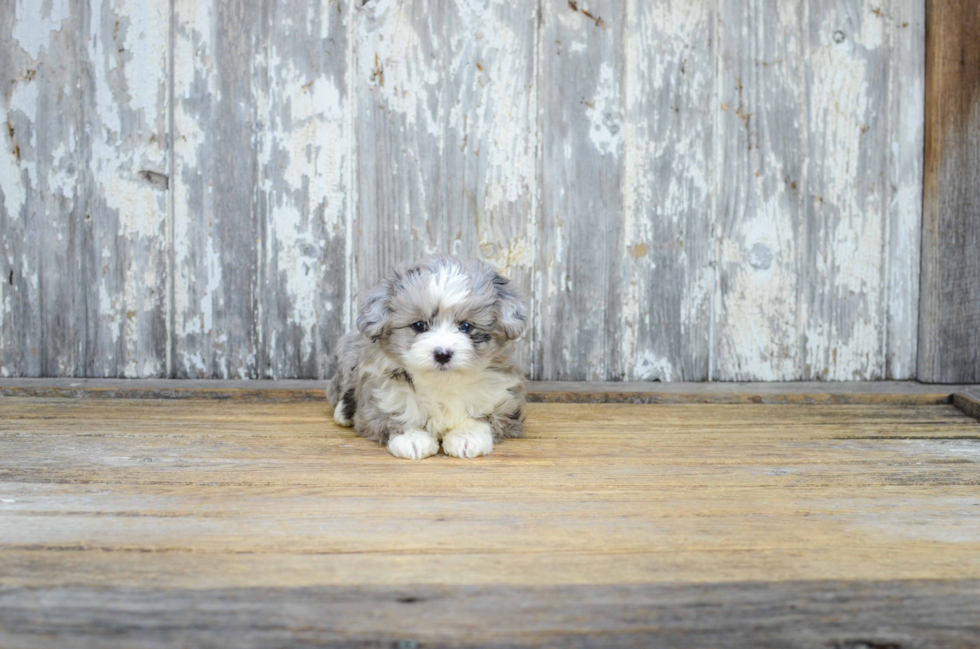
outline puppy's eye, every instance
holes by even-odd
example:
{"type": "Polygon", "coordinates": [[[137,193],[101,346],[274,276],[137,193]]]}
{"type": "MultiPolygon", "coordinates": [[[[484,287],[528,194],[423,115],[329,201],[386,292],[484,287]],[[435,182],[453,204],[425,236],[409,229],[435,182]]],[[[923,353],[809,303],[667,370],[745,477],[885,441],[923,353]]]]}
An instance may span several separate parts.
{"type": "Polygon", "coordinates": [[[426,322],[422,321],[418,321],[410,325],[416,333],[422,333],[428,330],[428,326],[426,322]]]}
{"type": "Polygon", "coordinates": [[[464,322],[459,324],[459,330],[463,333],[468,333],[473,330],[473,325],[468,322],[464,322]]]}

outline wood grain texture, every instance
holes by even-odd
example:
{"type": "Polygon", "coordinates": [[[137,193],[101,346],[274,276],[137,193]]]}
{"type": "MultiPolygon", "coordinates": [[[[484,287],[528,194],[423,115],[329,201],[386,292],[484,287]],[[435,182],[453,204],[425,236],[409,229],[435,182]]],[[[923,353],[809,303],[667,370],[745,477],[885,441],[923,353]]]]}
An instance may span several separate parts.
{"type": "Polygon", "coordinates": [[[165,368],[167,265],[166,217],[168,206],[168,7],[154,1],[129,0],[85,8],[67,3],[19,3],[4,10],[7,63],[3,121],[6,125],[5,167],[0,174],[5,202],[2,244],[5,249],[7,268],[0,309],[0,374],[159,377],[165,368]]]}
{"type": "Polygon", "coordinates": [[[349,190],[348,59],[347,8],[340,2],[229,4],[189,1],[175,4],[176,136],[175,159],[173,375],[180,377],[327,377],[333,372],[332,348],[346,322],[346,251],[349,190]]]}
{"type": "Polygon", "coordinates": [[[80,276],[78,243],[85,214],[85,196],[78,189],[83,173],[78,140],[82,135],[80,72],[76,57],[82,55],[79,34],[81,16],[72,13],[70,2],[35,3],[7,0],[3,6],[3,31],[0,36],[3,52],[0,94],[0,142],[0,191],[4,196],[0,216],[0,247],[4,280],[0,289],[0,376],[74,375],[79,372],[78,351],[85,334],[74,330],[78,319],[75,295],[79,288],[73,281],[80,276]]]}
{"type": "MultiPolygon", "coordinates": [[[[89,12],[76,8],[80,27],[79,72],[82,89],[77,141],[80,164],[77,190],[84,207],[84,218],[75,221],[79,275],[72,280],[76,283],[74,330],[78,353],[74,373],[86,376],[155,377],[166,373],[169,233],[169,7],[155,0],[127,0],[113,3],[91,3],[89,12]]],[[[64,271],[50,268],[52,278],[64,271]]]]}
{"type": "Polygon", "coordinates": [[[800,304],[801,368],[805,378],[837,380],[872,380],[884,378],[888,320],[885,299],[888,287],[885,264],[891,191],[888,186],[890,112],[888,82],[903,73],[891,65],[890,36],[896,30],[890,4],[884,8],[875,0],[851,0],[833,3],[810,3],[807,7],[809,26],[803,37],[807,54],[805,108],[808,129],[804,136],[803,203],[799,276],[802,293],[800,304]]]}
{"type": "Polygon", "coordinates": [[[980,388],[974,388],[963,391],[960,391],[953,395],[952,403],[964,413],[980,421],[980,388]]]}
{"type": "Polygon", "coordinates": [[[714,276],[712,197],[714,186],[715,51],[717,18],[714,4],[671,0],[628,2],[625,19],[624,221],[624,262],[621,268],[621,345],[615,358],[620,365],[617,377],[629,380],[687,381],[708,379],[713,322],[711,305],[714,276]]]}
{"type": "Polygon", "coordinates": [[[886,26],[891,39],[888,84],[890,114],[890,125],[887,133],[888,163],[886,238],[888,249],[885,256],[887,288],[884,300],[887,316],[884,377],[890,379],[907,379],[916,377],[918,351],[919,281],[921,254],[921,229],[923,206],[922,184],[923,172],[925,86],[925,3],[921,0],[892,0],[886,26]]]}
{"type": "Polygon", "coordinates": [[[721,73],[721,185],[718,300],[717,361],[713,374],[717,379],[800,378],[807,380],[867,380],[911,377],[915,350],[910,334],[916,313],[914,280],[918,238],[913,225],[920,219],[916,190],[922,69],[919,64],[921,21],[918,3],[857,1],[842,3],[723,3],[721,73]]]}
{"type": "Polygon", "coordinates": [[[807,41],[806,1],[749,0],[721,3],[719,38],[716,230],[719,237],[716,254],[715,321],[712,379],[742,380],[808,378],[802,364],[803,326],[801,318],[803,284],[800,255],[806,244],[804,207],[806,151],[807,41]]]}
{"type": "Polygon", "coordinates": [[[972,382],[980,380],[980,145],[980,39],[980,17],[974,3],[964,0],[927,3],[924,215],[922,229],[922,267],[918,357],[918,379],[931,382],[972,382]]]}
{"type": "MultiPolygon", "coordinates": [[[[976,246],[969,227],[935,219],[925,226],[927,247],[945,235],[954,254],[925,258],[933,286],[920,298],[933,325],[941,313],[963,321],[918,350],[920,208],[923,134],[924,0],[622,2],[549,0],[540,4],[458,0],[248,0],[125,0],[84,4],[2,0],[0,145],[0,375],[209,378],[325,378],[333,372],[332,345],[353,324],[358,297],[392,266],[432,251],[486,258],[528,292],[533,323],[518,355],[532,378],[552,380],[858,380],[912,378],[918,353],[954,381],[977,380],[955,369],[976,362],[975,289],[967,261],[976,246]],[[940,363],[937,343],[965,350],[953,363],[940,363]]],[[[943,121],[929,132],[956,132],[976,102],[941,87],[943,121]]],[[[971,203],[969,171],[962,189],[933,187],[946,216],[971,203]]],[[[970,169],[972,147],[937,139],[930,150],[958,156],[943,169],[970,169]]],[[[954,57],[939,56],[950,79],[961,76],[954,57]]]]}
{"type": "Polygon", "coordinates": [[[0,642],[11,649],[106,647],[235,646],[243,649],[298,644],[321,647],[527,647],[628,648],[727,647],[735,649],[837,647],[859,649],[870,647],[959,649],[975,646],[980,583],[966,580],[949,582],[923,581],[846,582],[826,581],[681,585],[571,586],[536,588],[493,586],[330,587],[168,590],[133,588],[107,590],[87,587],[7,588],[0,592],[0,642]],[[452,624],[433,624],[432,620],[452,620],[452,624]]]}
{"type": "Polygon", "coordinates": [[[538,91],[540,99],[540,211],[538,241],[541,249],[536,268],[534,340],[534,378],[560,378],[572,380],[614,380],[623,378],[621,366],[633,359],[620,359],[622,348],[623,271],[625,267],[624,213],[625,131],[624,55],[626,6],[619,2],[568,2],[564,0],[547,0],[541,3],[538,91]]]}
{"type": "Polygon", "coordinates": [[[258,302],[258,244],[261,240],[260,207],[257,198],[260,169],[256,149],[258,138],[258,94],[265,82],[256,68],[264,49],[260,34],[262,10],[261,0],[233,3],[216,0],[175,0],[173,57],[174,81],[173,241],[171,250],[173,271],[170,375],[179,378],[255,378],[259,375],[258,302]]]}
{"type": "Polygon", "coordinates": [[[259,377],[276,379],[284,377],[330,378],[335,366],[334,346],[348,323],[348,221],[352,197],[350,177],[351,133],[349,114],[349,5],[336,0],[267,2],[262,14],[262,46],[255,73],[263,83],[257,98],[260,132],[258,209],[261,238],[257,288],[258,313],[259,377]]]}
{"type": "Polygon", "coordinates": [[[532,3],[456,0],[382,1],[356,2],[356,66],[353,79],[357,113],[357,236],[354,244],[358,294],[371,289],[391,268],[436,252],[487,259],[530,295],[536,237],[535,169],[535,8],[532,3]]]}
{"type": "Polygon", "coordinates": [[[29,218],[27,195],[30,181],[27,169],[22,167],[24,156],[17,139],[17,129],[33,121],[37,103],[25,94],[31,59],[15,41],[16,0],[3,0],[0,4],[0,126],[6,125],[0,132],[0,277],[6,281],[0,281],[0,376],[38,376],[40,372],[40,312],[36,284],[32,287],[30,279],[36,276],[37,259],[36,242],[37,219],[29,218]]]}
{"type": "Polygon", "coordinates": [[[206,644],[218,635],[240,647],[296,642],[376,645],[403,640],[430,645],[551,646],[574,637],[580,646],[710,645],[727,632],[733,646],[967,646],[976,637],[980,544],[976,469],[980,424],[951,405],[718,405],[534,404],[528,407],[528,438],[501,443],[488,458],[467,462],[440,455],[418,463],[393,459],[380,447],[333,424],[323,403],[3,398],[0,405],[0,641],[5,646],[157,646],[163,643],[206,644]]]}

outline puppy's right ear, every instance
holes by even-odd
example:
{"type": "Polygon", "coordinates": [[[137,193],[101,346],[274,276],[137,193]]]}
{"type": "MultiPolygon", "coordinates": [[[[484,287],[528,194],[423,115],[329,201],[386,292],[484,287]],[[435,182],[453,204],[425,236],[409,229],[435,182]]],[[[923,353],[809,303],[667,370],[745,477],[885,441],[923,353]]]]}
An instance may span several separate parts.
{"type": "Polygon", "coordinates": [[[492,281],[497,293],[500,312],[500,326],[508,340],[514,340],[521,337],[528,327],[527,308],[520,293],[509,285],[509,280],[494,272],[492,281]]]}
{"type": "Polygon", "coordinates": [[[388,326],[391,313],[390,306],[391,290],[392,284],[390,279],[386,279],[365,296],[356,322],[358,330],[373,342],[376,341],[388,332],[388,326]]]}

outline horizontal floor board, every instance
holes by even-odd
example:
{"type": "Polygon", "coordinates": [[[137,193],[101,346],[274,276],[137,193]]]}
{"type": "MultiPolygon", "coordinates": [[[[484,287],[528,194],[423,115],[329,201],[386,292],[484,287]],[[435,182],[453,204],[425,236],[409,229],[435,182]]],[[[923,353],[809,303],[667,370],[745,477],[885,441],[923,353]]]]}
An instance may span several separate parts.
{"type": "Polygon", "coordinates": [[[692,646],[961,646],[977,627],[980,573],[980,423],[946,400],[916,405],[883,401],[853,404],[719,404],[529,403],[527,437],[502,443],[488,457],[466,462],[441,455],[415,463],[393,458],[380,446],[336,425],[323,401],[77,399],[7,396],[0,399],[0,646],[266,646],[284,641],[342,646],[391,646],[400,640],[423,646],[654,646],[682,638],[692,646]]]}
{"type": "Polygon", "coordinates": [[[538,587],[412,585],[400,587],[207,588],[193,589],[58,587],[9,587],[0,589],[0,645],[10,648],[137,647],[150,649],[185,645],[254,648],[273,646],[380,647],[513,647],[540,646],[592,648],[725,646],[732,649],[836,647],[849,649],[921,647],[958,648],[975,646],[980,630],[980,580],[879,582],[818,580],[773,582],[538,587]]]}

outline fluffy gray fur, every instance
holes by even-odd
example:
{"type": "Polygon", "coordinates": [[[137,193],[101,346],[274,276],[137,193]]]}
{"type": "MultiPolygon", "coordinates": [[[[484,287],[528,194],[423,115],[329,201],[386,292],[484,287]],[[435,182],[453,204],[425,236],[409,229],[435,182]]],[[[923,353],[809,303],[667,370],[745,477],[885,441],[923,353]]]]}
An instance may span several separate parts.
{"type": "Polygon", "coordinates": [[[523,434],[525,395],[523,373],[511,360],[512,345],[527,329],[527,310],[521,295],[486,262],[439,255],[394,271],[364,297],[357,320],[357,330],[344,335],[338,346],[338,369],[326,390],[339,423],[352,426],[360,435],[387,445],[394,455],[416,459],[435,452],[424,435],[443,442],[444,451],[463,458],[488,453],[489,438],[482,442],[480,421],[488,425],[494,443],[523,434]],[[393,439],[407,432],[413,436],[411,445],[393,439]],[[451,354],[450,361],[440,364],[434,353],[451,354]]]}

